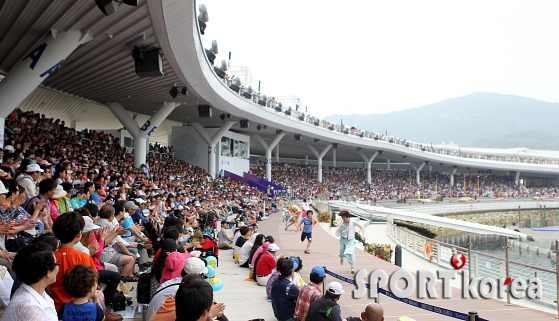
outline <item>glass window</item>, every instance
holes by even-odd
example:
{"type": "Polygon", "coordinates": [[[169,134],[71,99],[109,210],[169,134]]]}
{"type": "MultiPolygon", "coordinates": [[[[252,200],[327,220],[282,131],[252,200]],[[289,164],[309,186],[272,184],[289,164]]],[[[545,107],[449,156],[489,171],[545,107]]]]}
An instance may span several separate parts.
{"type": "Polygon", "coordinates": [[[239,142],[240,141],[236,140],[234,142],[234,149],[233,147],[234,152],[233,156],[235,157],[239,157],[239,142]]]}
{"type": "Polygon", "coordinates": [[[221,140],[221,156],[231,156],[231,143],[230,138],[226,137],[222,137],[221,140]]]}
{"type": "Polygon", "coordinates": [[[246,159],[247,157],[247,143],[243,141],[240,141],[239,144],[239,157],[243,159],[246,159]]]}

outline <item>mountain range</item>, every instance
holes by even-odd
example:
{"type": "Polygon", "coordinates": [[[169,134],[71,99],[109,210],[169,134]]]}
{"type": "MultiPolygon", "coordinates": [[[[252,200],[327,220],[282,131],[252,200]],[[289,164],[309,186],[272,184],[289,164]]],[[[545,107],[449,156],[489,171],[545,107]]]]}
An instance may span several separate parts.
{"type": "Polygon", "coordinates": [[[557,130],[559,123],[559,104],[541,101],[519,96],[479,92],[420,107],[393,112],[386,114],[370,114],[332,115],[324,118],[329,121],[338,122],[342,119],[345,124],[355,125],[359,128],[379,133],[388,133],[388,135],[416,142],[437,144],[453,142],[464,147],[510,148],[519,147],[534,149],[559,150],[559,134],[557,130]]]}

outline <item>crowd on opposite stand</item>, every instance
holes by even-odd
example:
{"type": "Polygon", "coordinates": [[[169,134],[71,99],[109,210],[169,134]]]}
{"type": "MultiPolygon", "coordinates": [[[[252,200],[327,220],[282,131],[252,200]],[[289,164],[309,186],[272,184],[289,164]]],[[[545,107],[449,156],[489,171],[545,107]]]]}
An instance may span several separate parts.
{"type": "MultiPolygon", "coordinates": [[[[324,167],[322,171],[322,183],[318,183],[317,176],[317,166],[288,163],[273,163],[272,168],[272,181],[289,189],[289,193],[301,198],[306,197],[319,197],[346,200],[385,200],[403,198],[411,199],[420,198],[432,198],[436,196],[453,197],[473,196],[482,197],[522,197],[545,196],[554,197],[559,195],[559,189],[553,186],[527,188],[521,185],[516,185],[514,176],[508,175],[501,176],[491,174],[475,175],[466,175],[459,173],[454,174],[454,186],[450,187],[450,176],[444,173],[424,171],[420,172],[420,184],[417,184],[415,170],[399,170],[371,169],[371,185],[367,184],[367,170],[362,168],[324,167]]],[[[257,166],[251,166],[251,174],[265,178],[266,173],[265,166],[262,162],[257,166]]]]}
{"type": "MultiPolygon", "coordinates": [[[[138,168],[133,167],[133,158],[117,139],[100,131],[68,129],[63,122],[30,112],[15,111],[6,119],[4,147],[0,152],[1,163],[0,172],[0,217],[0,302],[6,309],[2,320],[69,320],[71,315],[97,315],[96,320],[122,320],[116,312],[133,299],[120,292],[131,282],[139,282],[137,292],[147,292],[140,279],[146,274],[148,301],[163,284],[186,275],[189,279],[167,292],[181,308],[199,309],[200,301],[190,302],[193,294],[202,289],[199,276],[207,262],[199,257],[201,252],[213,250],[215,219],[228,217],[232,213],[242,213],[242,221],[255,227],[264,211],[275,210],[281,203],[275,197],[224,177],[212,178],[202,169],[175,159],[171,147],[153,146],[145,164],[138,168]],[[184,269],[176,268],[178,262],[183,262],[184,269]],[[103,291],[98,290],[98,283],[103,285],[103,291]]],[[[223,316],[224,304],[211,307],[211,316],[223,316]]],[[[163,312],[170,312],[169,303],[162,299],[163,312]]],[[[188,312],[176,320],[186,320],[190,310],[188,312]]],[[[172,304],[173,321],[176,310],[172,304]]]]}

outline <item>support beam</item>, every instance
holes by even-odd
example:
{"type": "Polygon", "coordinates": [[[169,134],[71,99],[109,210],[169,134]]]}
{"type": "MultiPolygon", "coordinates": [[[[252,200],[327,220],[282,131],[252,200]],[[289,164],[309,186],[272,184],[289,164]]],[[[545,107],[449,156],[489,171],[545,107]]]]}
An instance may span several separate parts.
{"type": "Polygon", "coordinates": [[[275,153],[276,163],[279,163],[280,161],[279,147],[279,143],[278,143],[275,148],[275,153]]]}
{"type": "Polygon", "coordinates": [[[333,166],[334,168],[338,167],[336,165],[336,157],[337,149],[333,149],[333,166]]]}
{"type": "Polygon", "coordinates": [[[264,148],[266,152],[266,179],[271,182],[271,178],[272,156],[272,149],[279,145],[279,141],[286,135],[283,132],[282,134],[278,134],[272,141],[269,145],[268,145],[260,135],[253,135],[253,139],[254,137],[264,148]]]}
{"type": "Polygon", "coordinates": [[[518,172],[515,172],[515,185],[517,185],[518,187],[519,183],[520,171],[516,171],[518,172]]]}
{"type": "Polygon", "coordinates": [[[412,167],[416,172],[416,181],[417,185],[419,185],[421,184],[420,177],[420,173],[422,169],[425,165],[425,163],[416,164],[410,163],[410,164],[412,167]]]}
{"type": "Polygon", "coordinates": [[[21,59],[13,66],[8,74],[0,83],[0,118],[7,118],[13,110],[17,108],[42,82],[55,71],[66,58],[77,48],[93,39],[87,32],[84,36],[79,30],[59,31],[54,30],[40,41],[37,47],[34,47],[26,56],[21,59]]]}
{"type": "Polygon", "coordinates": [[[392,169],[390,168],[391,162],[390,164],[390,159],[387,159],[387,170],[388,170],[392,169]]]}
{"type": "Polygon", "coordinates": [[[328,144],[323,150],[320,154],[318,152],[314,146],[308,145],[308,147],[313,153],[317,159],[318,161],[318,182],[322,184],[322,160],[324,156],[333,145],[332,144],[328,144]]]}
{"type": "Polygon", "coordinates": [[[142,164],[146,164],[147,146],[149,141],[149,137],[156,129],[179,104],[174,102],[169,103],[165,102],[162,107],[160,107],[150,119],[146,121],[142,127],[139,127],[134,120],[130,117],[125,109],[118,103],[112,103],[106,104],[113,113],[130,134],[134,137],[135,141],[134,154],[134,168],[140,168],[142,164]]]}
{"type": "Polygon", "coordinates": [[[228,121],[223,125],[213,137],[210,136],[202,125],[198,123],[191,123],[192,126],[204,140],[208,145],[208,173],[212,178],[216,178],[216,157],[217,151],[216,144],[220,141],[222,137],[235,123],[234,121],[228,121]]]}
{"type": "Polygon", "coordinates": [[[453,168],[450,174],[450,187],[453,187],[454,185],[454,176],[457,170],[457,168],[453,168]]]}
{"type": "Polygon", "coordinates": [[[378,151],[374,153],[371,157],[369,157],[362,152],[360,150],[359,154],[363,159],[365,162],[367,166],[367,183],[370,184],[371,184],[371,169],[372,161],[377,157],[379,153],[378,151]]]}
{"type": "Polygon", "coordinates": [[[305,158],[305,165],[308,165],[308,155],[306,155],[305,158]]]}

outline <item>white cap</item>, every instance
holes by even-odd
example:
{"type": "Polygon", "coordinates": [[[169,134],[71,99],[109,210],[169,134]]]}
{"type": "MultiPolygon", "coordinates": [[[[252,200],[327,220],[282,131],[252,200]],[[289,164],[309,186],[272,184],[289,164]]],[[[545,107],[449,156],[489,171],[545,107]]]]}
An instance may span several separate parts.
{"type": "Polygon", "coordinates": [[[9,191],[5,188],[4,184],[0,181],[0,194],[7,194],[9,191]]]}
{"type": "Polygon", "coordinates": [[[346,292],[342,289],[342,285],[338,282],[332,282],[328,284],[328,292],[333,293],[331,294],[339,295],[346,292]]]}
{"type": "Polygon", "coordinates": [[[268,250],[270,252],[275,252],[280,250],[279,246],[274,243],[273,243],[269,245],[268,250]]]}
{"type": "Polygon", "coordinates": [[[83,231],[83,233],[86,233],[91,231],[100,229],[101,227],[97,225],[95,225],[93,221],[90,217],[86,216],[84,216],[85,225],[83,231]]]}
{"type": "Polygon", "coordinates": [[[146,201],[141,198],[136,198],[135,200],[138,204],[142,204],[147,203],[146,201]]]}
{"type": "Polygon", "coordinates": [[[41,167],[37,164],[28,164],[26,170],[27,173],[36,172],[44,172],[44,170],[40,168],[41,167]]]}
{"type": "Polygon", "coordinates": [[[4,148],[4,150],[9,151],[13,151],[16,149],[11,145],[6,145],[4,148]]]}
{"type": "Polygon", "coordinates": [[[208,270],[204,262],[199,258],[195,257],[191,257],[186,260],[184,266],[184,271],[189,274],[207,274],[208,270]]]}

